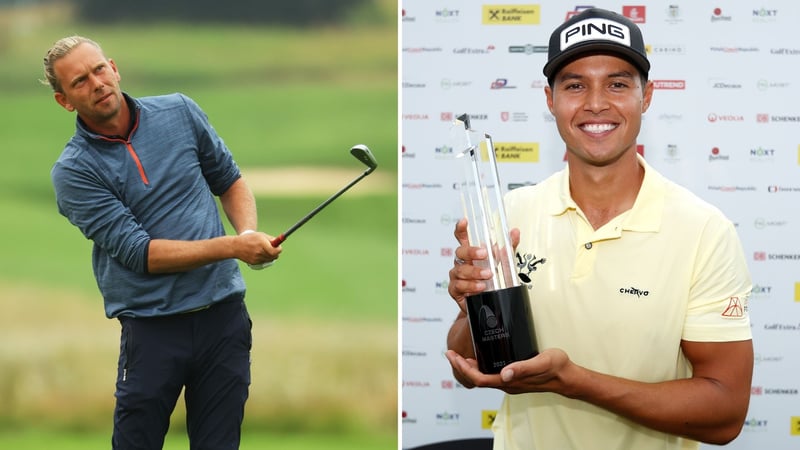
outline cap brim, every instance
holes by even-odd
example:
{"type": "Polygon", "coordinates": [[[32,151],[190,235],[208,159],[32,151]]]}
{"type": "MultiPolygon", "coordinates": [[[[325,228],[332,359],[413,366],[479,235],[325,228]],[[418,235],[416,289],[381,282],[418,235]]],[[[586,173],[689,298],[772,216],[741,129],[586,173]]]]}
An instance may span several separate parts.
{"type": "Polygon", "coordinates": [[[620,57],[629,61],[644,75],[648,74],[650,67],[649,61],[639,53],[627,47],[611,43],[589,42],[583,45],[581,44],[576,44],[547,62],[543,68],[544,75],[549,79],[555,75],[561,67],[575,59],[592,54],[607,54],[620,57]]]}

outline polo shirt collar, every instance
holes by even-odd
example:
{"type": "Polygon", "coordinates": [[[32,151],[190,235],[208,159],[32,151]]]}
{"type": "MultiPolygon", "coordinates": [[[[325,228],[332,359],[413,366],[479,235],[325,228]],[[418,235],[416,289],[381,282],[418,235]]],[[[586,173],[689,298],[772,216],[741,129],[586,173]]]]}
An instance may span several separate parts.
{"type": "MultiPolygon", "coordinates": [[[[656,171],[649,166],[642,156],[637,153],[637,159],[645,171],[642,185],[632,208],[628,211],[623,223],[623,230],[645,232],[657,232],[660,228],[663,214],[665,191],[665,179],[656,171]]],[[[548,213],[555,216],[563,214],[571,209],[577,210],[578,206],[570,195],[569,182],[569,167],[568,165],[555,176],[559,177],[558,182],[552,184],[552,191],[546,195],[547,201],[546,209],[548,213]]]]}

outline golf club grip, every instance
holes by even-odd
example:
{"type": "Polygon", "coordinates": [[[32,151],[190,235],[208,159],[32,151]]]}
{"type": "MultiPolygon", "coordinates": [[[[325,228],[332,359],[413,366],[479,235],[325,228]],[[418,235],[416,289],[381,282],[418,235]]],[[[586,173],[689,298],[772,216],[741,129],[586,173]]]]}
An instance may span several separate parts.
{"type": "Polygon", "coordinates": [[[286,237],[285,234],[281,234],[270,242],[273,247],[277,247],[278,246],[283,242],[284,242],[286,237]]]}

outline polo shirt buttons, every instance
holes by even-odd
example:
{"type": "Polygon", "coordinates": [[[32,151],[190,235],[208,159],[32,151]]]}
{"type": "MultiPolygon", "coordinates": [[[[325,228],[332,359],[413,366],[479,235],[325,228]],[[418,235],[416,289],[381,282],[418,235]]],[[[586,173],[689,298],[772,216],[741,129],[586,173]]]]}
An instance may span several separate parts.
{"type": "Polygon", "coordinates": [[[584,245],[585,249],[590,250],[592,247],[592,243],[590,242],[588,242],[584,245]]]}

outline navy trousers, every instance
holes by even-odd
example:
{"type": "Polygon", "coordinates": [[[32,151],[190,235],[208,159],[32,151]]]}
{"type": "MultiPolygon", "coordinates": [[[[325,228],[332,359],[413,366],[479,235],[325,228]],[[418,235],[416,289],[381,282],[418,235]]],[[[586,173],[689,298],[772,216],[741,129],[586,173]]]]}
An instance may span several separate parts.
{"type": "Polygon", "coordinates": [[[161,450],[169,427],[170,418],[182,389],[185,388],[186,424],[191,450],[205,450],[238,449],[245,402],[248,396],[250,380],[251,321],[244,302],[238,296],[200,311],[155,318],[120,318],[122,329],[115,397],[116,401],[112,446],[114,450],[161,450]]]}

